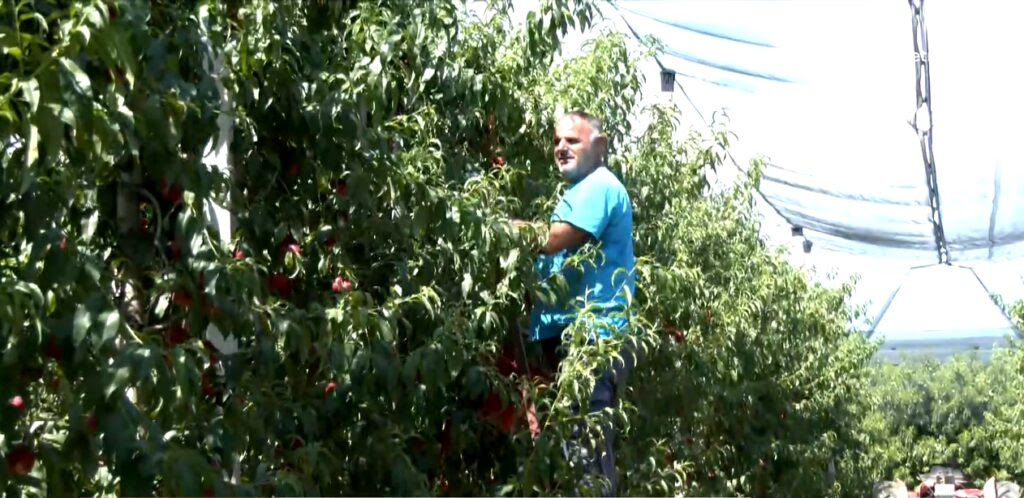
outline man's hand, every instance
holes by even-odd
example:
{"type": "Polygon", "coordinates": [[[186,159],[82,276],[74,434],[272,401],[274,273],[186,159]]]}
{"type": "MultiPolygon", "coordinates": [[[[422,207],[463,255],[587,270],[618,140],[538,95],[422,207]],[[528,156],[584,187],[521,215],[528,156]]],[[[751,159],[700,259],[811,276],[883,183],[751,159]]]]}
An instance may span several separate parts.
{"type": "Polygon", "coordinates": [[[542,222],[536,221],[529,221],[518,219],[509,219],[510,222],[516,229],[521,231],[525,229],[531,238],[536,238],[536,244],[540,245],[544,243],[543,234],[547,229],[546,225],[542,222]]]}
{"type": "Polygon", "coordinates": [[[542,228],[542,222],[529,221],[518,219],[510,219],[510,222],[517,228],[522,228],[528,226],[538,228],[542,228]]]}
{"type": "MultiPolygon", "coordinates": [[[[587,232],[579,229],[569,223],[561,222],[553,222],[549,228],[547,240],[539,250],[540,253],[548,255],[555,254],[563,250],[579,247],[591,239],[591,235],[587,232]]],[[[540,222],[515,219],[510,219],[511,223],[517,228],[530,227],[541,233],[544,228],[544,223],[540,222]]]]}

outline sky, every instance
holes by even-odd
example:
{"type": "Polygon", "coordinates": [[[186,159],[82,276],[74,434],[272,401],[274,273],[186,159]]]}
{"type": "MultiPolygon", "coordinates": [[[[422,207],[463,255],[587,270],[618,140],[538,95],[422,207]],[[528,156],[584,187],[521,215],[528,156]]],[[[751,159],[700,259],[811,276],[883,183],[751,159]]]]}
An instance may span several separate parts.
{"type": "MultiPolygon", "coordinates": [[[[658,60],[678,74],[673,93],[660,92],[660,68],[655,61],[642,62],[647,102],[672,102],[680,106],[689,125],[702,129],[716,109],[727,109],[730,129],[738,135],[731,154],[741,166],[757,155],[769,158],[770,164],[763,185],[762,234],[770,244],[790,248],[790,260],[818,281],[836,284],[856,274],[860,277],[852,302],[867,307],[866,323],[871,324],[899,287],[877,329],[888,337],[954,336],[1003,327],[1008,323],[986,294],[998,293],[1008,302],[1024,298],[1024,195],[1024,171],[1014,145],[1023,130],[1017,117],[1024,114],[1024,99],[1015,98],[1021,77],[1013,47],[1024,47],[1024,32],[1013,25],[1024,15],[1024,4],[983,1],[926,0],[924,13],[930,51],[915,54],[909,4],[891,1],[705,0],[665,1],[626,0],[604,10],[608,21],[598,28],[659,36],[665,48],[658,60]],[[911,125],[916,116],[919,129],[930,129],[944,225],[954,265],[935,269],[934,239],[920,138],[911,125]],[[927,58],[930,66],[931,112],[917,104],[916,58],[927,58]],[[791,236],[790,224],[773,210],[816,230],[804,230],[814,244],[809,254],[802,252],[803,238],[791,236]],[[890,247],[894,243],[915,246],[919,249],[890,247]]],[[[564,57],[577,53],[588,36],[570,35],[563,46],[564,57]]],[[[514,4],[521,16],[537,2],[519,1],[514,4]]]]}

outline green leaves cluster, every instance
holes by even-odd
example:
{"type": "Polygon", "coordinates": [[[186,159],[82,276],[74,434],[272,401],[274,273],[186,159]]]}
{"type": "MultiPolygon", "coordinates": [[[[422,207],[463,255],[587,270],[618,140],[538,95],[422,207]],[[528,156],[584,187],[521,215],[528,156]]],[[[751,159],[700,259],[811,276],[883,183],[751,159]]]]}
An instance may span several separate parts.
{"type": "Polygon", "coordinates": [[[829,464],[842,466],[847,451],[856,450],[857,413],[853,409],[873,347],[860,336],[847,332],[849,285],[834,290],[810,282],[779,253],[769,250],[759,238],[757,216],[753,201],[762,164],[755,160],[731,189],[710,193],[708,176],[723,167],[730,136],[719,122],[704,134],[679,130],[672,109],[654,108],[650,115],[651,125],[622,158],[623,175],[636,205],[638,272],[636,303],[642,316],[661,340],[635,378],[627,450],[638,471],[628,480],[633,492],[644,494],[743,495],[755,496],[841,494],[858,495],[863,491],[828,475],[829,464]],[[682,142],[671,138],[683,134],[682,142]]]}
{"type": "Polygon", "coordinates": [[[985,362],[975,356],[960,355],[941,363],[931,359],[911,359],[899,365],[879,364],[869,377],[861,410],[864,415],[859,435],[863,440],[865,451],[855,457],[853,469],[860,471],[859,479],[901,479],[905,482],[917,482],[917,476],[926,472],[934,465],[950,465],[962,469],[978,488],[991,476],[1003,480],[1015,480],[1024,474],[1024,453],[1020,444],[1022,412],[1019,400],[1024,391],[1024,358],[1019,343],[1010,348],[997,350],[985,362]]]}
{"type": "Polygon", "coordinates": [[[577,57],[558,57],[560,39],[571,28],[588,28],[599,12],[594,2],[549,0],[520,27],[511,27],[505,1],[476,9],[461,2],[205,0],[148,2],[29,0],[1,4],[0,154],[0,399],[27,398],[26,412],[0,408],[0,455],[27,446],[38,456],[33,472],[19,477],[0,465],[0,485],[30,494],[230,495],[349,494],[553,494],[579,491],[580,469],[568,469],[560,447],[577,424],[615,420],[623,426],[619,463],[626,492],[651,494],[792,494],[794,489],[836,490],[823,477],[827,465],[855,446],[851,400],[871,347],[846,333],[845,293],[813,285],[759,241],[753,200],[758,164],[732,189],[712,195],[707,177],[721,166],[729,136],[723,127],[681,138],[672,109],[650,108],[650,127],[636,135],[629,122],[637,113],[642,77],[621,35],[600,35],[577,57]],[[574,416],[570,407],[587,394],[594,369],[617,354],[617,344],[587,345],[582,324],[558,385],[508,366],[510,349],[537,290],[531,263],[538,233],[513,228],[508,218],[547,219],[561,185],[551,161],[550,130],[556,112],[579,107],[605,118],[614,147],[610,164],[625,182],[634,203],[638,281],[633,320],[637,341],[647,353],[622,409],[593,416],[574,416]],[[543,431],[534,441],[521,418],[526,399],[535,405],[543,431]],[[507,434],[496,421],[509,412],[518,420],[507,434]]]}
{"type": "MultiPolygon", "coordinates": [[[[505,221],[531,199],[521,168],[494,169],[498,156],[526,164],[548,155],[539,131],[552,112],[536,102],[517,103],[516,94],[542,78],[567,26],[586,25],[595,12],[590,3],[551,2],[520,32],[509,31],[500,3],[488,8],[494,16],[473,22],[461,3],[444,2],[427,7],[407,2],[39,2],[4,3],[3,162],[0,289],[3,398],[21,394],[30,401],[27,414],[4,411],[1,453],[26,445],[40,456],[30,477],[0,474],[6,483],[41,493],[117,492],[123,494],[427,493],[447,476],[466,476],[452,491],[482,493],[507,477],[479,465],[491,451],[479,434],[491,430],[477,415],[480,399],[509,382],[491,366],[507,332],[521,315],[532,247],[505,221]],[[219,215],[216,206],[228,208],[233,232],[220,234],[208,221],[219,215]],[[227,170],[211,158],[212,149],[230,142],[227,170]],[[338,296],[330,288],[339,277],[355,288],[338,296]],[[233,125],[224,138],[219,122],[233,125]]],[[[550,193],[553,181],[530,187],[550,193]]]]}

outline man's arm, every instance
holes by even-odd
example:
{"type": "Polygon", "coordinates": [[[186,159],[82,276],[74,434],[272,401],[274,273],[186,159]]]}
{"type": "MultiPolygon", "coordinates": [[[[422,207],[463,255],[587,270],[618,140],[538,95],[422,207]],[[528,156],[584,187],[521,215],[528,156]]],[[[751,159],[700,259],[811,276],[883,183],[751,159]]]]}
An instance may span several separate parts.
{"type": "MultiPolygon", "coordinates": [[[[585,231],[580,229],[569,223],[563,222],[554,222],[550,225],[548,238],[544,246],[539,249],[540,253],[550,255],[557,253],[563,250],[581,246],[591,238],[591,234],[585,231]]],[[[520,228],[529,226],[539,231],[543,230],[544,224],[541,222],[534,222],[515,219],[510,220],[515,227],[520,228]]]]}
{"type": "Polygon", "coordinates": [[[548,240],[540,250],[541,254],[551,255],[566,249],[576,248],[588,241],[592,237],[589,233],[576,227],[569,223],[561,222],[553,222],[550,227],[549,231],[548,240]]]}

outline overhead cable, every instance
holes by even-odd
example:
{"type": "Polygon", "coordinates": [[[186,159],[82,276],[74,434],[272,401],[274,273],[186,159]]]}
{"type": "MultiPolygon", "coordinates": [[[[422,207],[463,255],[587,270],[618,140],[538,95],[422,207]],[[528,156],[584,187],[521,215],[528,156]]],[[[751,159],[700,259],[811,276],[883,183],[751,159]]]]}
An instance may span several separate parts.
{"type": "MultiPolygon", "coordinates": [[[[711,125],[687,92],[680,81],[676,79],[675,84],[706,127],[710,127],[711,125]]],[[[795,223],[782,213],[780,209],[772,202],[767,197],[758,186],[756,190],[760,198],[772,208],[775,213],[787,223],[792,226],[796,226],[795,223]]],[[[736,169],[744,175],[749,175],[747,169],[743,168],[727,148],[724,153],[736,169]]],[[[622,12],[619,12],[621,19],[626,26],[639,43],[644,44],[643,39],[631,25],[622,12]]],[[[669,71],[670,69],[662,63],[657,54],[653,54],[653,58],[658,65],[661,71],[669,71]]]]}

